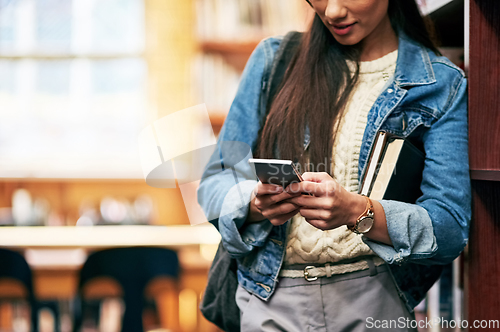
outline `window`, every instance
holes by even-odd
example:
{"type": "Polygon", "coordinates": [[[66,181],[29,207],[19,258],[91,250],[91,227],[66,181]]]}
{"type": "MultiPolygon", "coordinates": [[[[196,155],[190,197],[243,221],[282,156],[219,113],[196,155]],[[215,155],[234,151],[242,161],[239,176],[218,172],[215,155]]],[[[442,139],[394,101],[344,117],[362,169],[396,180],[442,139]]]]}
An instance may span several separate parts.
{"type": "Polygon", "coordinates": [[[144,56],[145,32],[143,0],[0,0],[0,177],[99,178],[143,178],[137,148],[137,138],[140,131],[146,124],[147,112],[147,66],[144,56]]]}

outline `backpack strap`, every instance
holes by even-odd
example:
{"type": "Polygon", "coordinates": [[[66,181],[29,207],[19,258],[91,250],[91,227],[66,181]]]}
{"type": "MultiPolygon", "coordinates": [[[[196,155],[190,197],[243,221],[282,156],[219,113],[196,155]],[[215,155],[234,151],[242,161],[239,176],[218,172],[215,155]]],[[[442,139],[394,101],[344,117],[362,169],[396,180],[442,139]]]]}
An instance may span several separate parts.
{"type": "Polygon", "coordinates": [[[277,93],[281,88],[284,75],[300,44],[303,34],[296,31],[291,31],[284,36],[274,57],[266,89],[261,96],[259,114],[264,114],[261,118],[261,122],[256,145],[259,146],[262,135],[262,132],[269,113],[270,107],[277,93]]]}
{"type": "Polygon", "coordinates": [[[298,48],[302,39],[302,33],[295,31],[289,31],[284,37],[275,55],[272,66],[265,95],[264,94],[266,108],[265,112],[267,118],[271,104],[280,88],[287,69],[298,48]]]}

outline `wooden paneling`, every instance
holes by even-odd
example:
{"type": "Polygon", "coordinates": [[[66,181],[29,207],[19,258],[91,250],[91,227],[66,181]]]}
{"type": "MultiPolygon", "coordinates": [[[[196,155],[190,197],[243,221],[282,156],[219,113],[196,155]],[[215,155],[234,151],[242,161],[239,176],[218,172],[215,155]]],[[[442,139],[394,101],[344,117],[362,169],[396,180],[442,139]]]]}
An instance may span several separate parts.
{"type": "Polygon", "coordinates": [[[500,181],[500,171],[494,170],[470,170],[470,176],[472,180],[476,180],[495,181],[500,181]]]}
{"type": "MultiPolygon", "coordinates": [[[[500,130],[500,0],[470,0],[470,49],[469,82],[469,117],[470,159],[473,196],[473,219],[471,224],[467,272],[467,319],[470,324],[477,320],[498,320],[500,307],[500,297],[498,293],[500,285],[500,130]]],[[[470,331],[479,330],[470,327],[470,331]]]]}
{"type": "Polygon", "coordinates": [[[499,319],[500,299],[498,291],[500,287],[500,203],[500,182],[486,181],[473,181],[474,207],[474,221],[471,227],[470,234],[468,271],[469,282],[468,319],[470,323],[474,320],[493,319],[499,319]]]}
{"type": "Polygon", "coordinates": [[[500,47],[500,0],[470,0],[470,57],[469,80],[469,102],[470,146],[471,170],[500,170],[500,47]]]}

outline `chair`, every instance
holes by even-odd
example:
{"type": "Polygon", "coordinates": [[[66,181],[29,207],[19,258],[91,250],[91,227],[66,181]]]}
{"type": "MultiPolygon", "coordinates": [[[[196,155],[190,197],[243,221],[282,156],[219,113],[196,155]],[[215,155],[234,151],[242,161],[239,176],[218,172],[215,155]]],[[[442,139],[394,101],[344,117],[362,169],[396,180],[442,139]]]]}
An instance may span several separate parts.
{"type": "Polygon", "coordinates": [[[144,293],[147,286],[153,279],[160,277],[169,277],[177,281],[179,272],[179,262],[176,252],[164,248],[132,247],[130,248],[115,248],[96,252],[90,255],[84,264],[80,272],[77,303],[75,309],[74,332],[78,332],[82,325],[84,308],[91,306],[90,298],[95,298],[99,296],[98,292],[95,287],[90,287],[93,281],[100,280],[107,290],[103,297],[107,295],[124,297],[125,311],[122,318],[121,332],[139,332],[144,331],[142,319],[142,314],[145,302],[144,293]]]}
{"type": "Polygon", "coordinates": [[[35,298],[33,290],[31,269],[22,255],[16,252],[4,249],[0,249],[0,297],[3,299],[14,299],[23,298],[27,299],[31,309],[31,331],[36,332],[38,331],[38,304],[35,298]]]}

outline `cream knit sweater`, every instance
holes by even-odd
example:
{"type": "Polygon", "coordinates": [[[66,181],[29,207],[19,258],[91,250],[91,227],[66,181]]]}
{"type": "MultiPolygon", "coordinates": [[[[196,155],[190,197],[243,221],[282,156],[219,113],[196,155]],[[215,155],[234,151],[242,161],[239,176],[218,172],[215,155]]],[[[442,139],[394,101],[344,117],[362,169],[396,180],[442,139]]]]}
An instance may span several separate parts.
{"type": "MultiPolygon", "coordinates": [[[[367,121],[367,115],[386,83],[393,74],[396,66],[397,50],[376,60],[360,63],[360,75],[357,83],[346,106],[346,110],[339,128],[334,148],[334,161],[333,178],[349,192],[358,192],[358,162],[361,143],[367,121]]],[[[291,221],[287,238],[285,265],[309,263],[333,263],[352,258],[374,254],[365,243],[361,241],[361,236],[349,231],[346,226],[326,231],[322,231],[310,225],[301,215],[297,214],[291,221]]],[[[281,276],[290,276],[283,272],[281,276]]]]}

